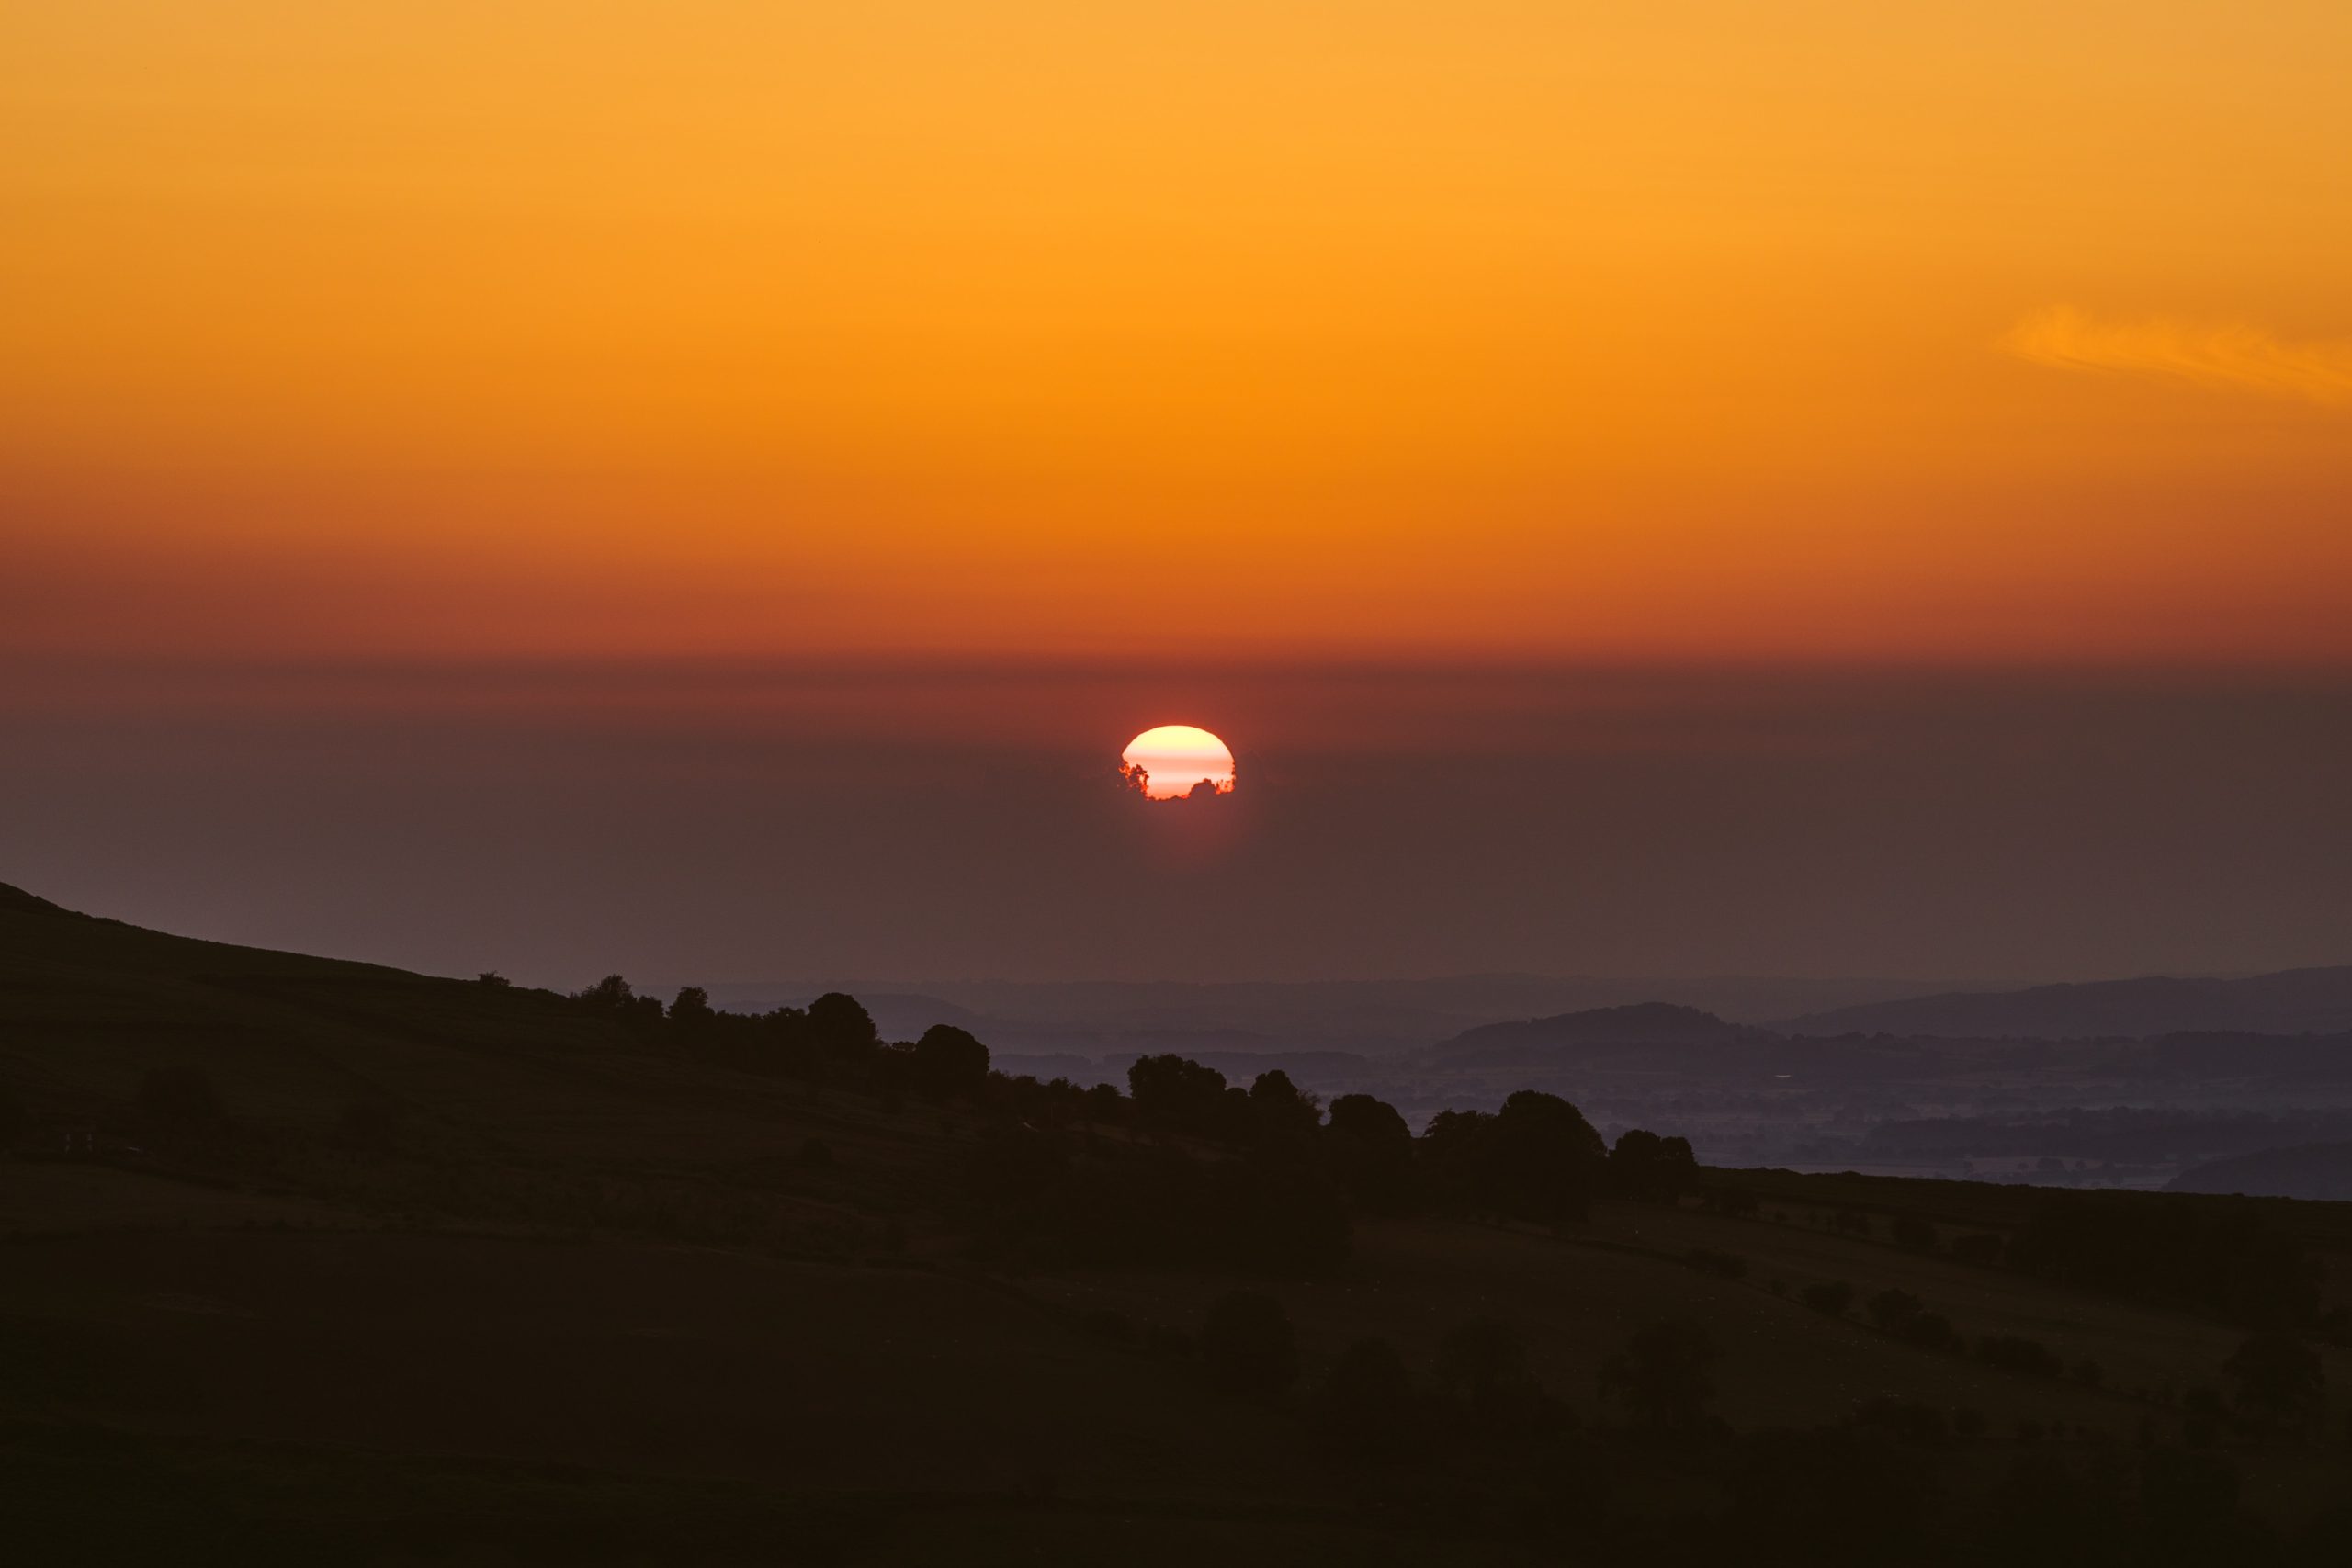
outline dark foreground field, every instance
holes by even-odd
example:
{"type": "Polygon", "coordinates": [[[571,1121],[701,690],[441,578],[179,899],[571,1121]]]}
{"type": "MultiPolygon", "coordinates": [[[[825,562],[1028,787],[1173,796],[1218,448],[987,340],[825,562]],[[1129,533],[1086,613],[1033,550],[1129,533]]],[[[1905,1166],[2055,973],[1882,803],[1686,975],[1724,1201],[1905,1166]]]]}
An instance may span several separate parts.
{"type": "Polygon", "coordinates": [[[2031,1190],[1717,1171],[1644,1201],[1605,1186],[1572,1219],[1434,1189],[1348,1209],[1342,1243],[1298,1262],[1084,1246],[1018,1209],[1075,1202],[1067,1188],[1003,1176],[1048,1137],[1080,1187],[1162,1156],[1211,1170],[1260,1157],[1102,1106],[1044,1130],[1006,1087],[930,1095],[677,1048],[678,1038],[548,994],[189,942],[70,915],[0,889],[0,1512],[11,1561],[499,1562],[1476,1562],[1658,1561],[2344,1562],[2352,1535],[2343,1303],[2352,1295],[2352,1211],[2147,1195],[2116,1221],[2222,1259],[2197,1270],[2070,1268],[2031,1190]],[[1219,1349],[1218,1306],[1238,1290],[1271,1300],[1295,1337],[1295,1360],[1260,1377],[1219,1349]],[[2322,1382],[2267,1402],[2245,1348],[2253,1340],[2312,1354],[2322,1382]],[[1664,1325],[1698,1350],[1678,1370],[1635,1351],[1664,1325]]]}

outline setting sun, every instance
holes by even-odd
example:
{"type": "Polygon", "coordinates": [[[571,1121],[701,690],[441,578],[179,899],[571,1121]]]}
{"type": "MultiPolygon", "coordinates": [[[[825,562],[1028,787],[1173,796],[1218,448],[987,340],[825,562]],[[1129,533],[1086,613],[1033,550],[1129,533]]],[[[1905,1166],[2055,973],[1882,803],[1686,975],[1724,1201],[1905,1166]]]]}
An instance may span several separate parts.
{"type": "Polygon", "coordinates": [[[1235,763],[1231,750],[1215,734],[1193,726],[1172,725],[1153,728],[1134,738],[1123,752],[1121,772],[1130,786],[1153,801],[1187,798],[1204,786],[1211,795],[1230,793],[1234,787],[1235,763]]]}

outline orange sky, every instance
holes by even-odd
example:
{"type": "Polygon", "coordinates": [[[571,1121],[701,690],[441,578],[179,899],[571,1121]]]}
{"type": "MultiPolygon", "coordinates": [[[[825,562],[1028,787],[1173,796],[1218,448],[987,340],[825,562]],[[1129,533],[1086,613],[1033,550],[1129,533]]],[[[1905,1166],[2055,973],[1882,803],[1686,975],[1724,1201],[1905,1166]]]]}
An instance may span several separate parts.
{"type": "Polygon", "coordinates": [[[2339,0],[2111,4],[1316,3],[508,3],[0,1],[0,649],[254,655],[785,654],[815,650],[2018,660],[2346,660],[2352,644],[2352,14],[2339,0]]]}

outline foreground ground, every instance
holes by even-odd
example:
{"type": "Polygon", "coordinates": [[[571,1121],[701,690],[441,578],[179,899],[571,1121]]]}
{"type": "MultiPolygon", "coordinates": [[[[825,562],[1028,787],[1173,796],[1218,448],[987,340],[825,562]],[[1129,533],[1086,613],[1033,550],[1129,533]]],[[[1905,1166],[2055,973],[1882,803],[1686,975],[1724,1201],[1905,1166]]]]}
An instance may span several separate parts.
{"type": "MultiPolygon", "coordinates": [[[[1835,1429],[1877,1401],[1962,1418],[1918,1459],[1958,1498],[2051,1464],[2136,1478],[2148,1454],[2179,1446],[2194,1391],[2219,1387],[2243,1328],[2178,1303],[2122,1299],[1953,1258],[1951,1239],[2020,1224],[2030,1192],[1940,1184],[1713,1172],[1749,1204],[1600,1202],[1583,1224],[1545,1227],[1426,1211],[1358,1219],[1348,1261],[1310,1277],[1245,1277],[1193,1267],[1010,1266],[958,1222],[957,1183],[984,1129],[970,1107],[904,1104],[661,1056],[544,994],[197,943],[0,900],[0,1081],[27,1111],[0,1171],[0,1517],[46,1561],[710,1562],[1509,1562],[1670,1556],[1670,1521],[1726,1507],[1760,1432],[1835,1429]],[[1346,1460],[1317,1436],[1313,1390],[1351,1344],[1384,1340],[1424,1387],[1449,1333],[1481,1320],[1509,1323],[1576,1429],[1539,1444],[1477,1448],[1447,1432],[1403,1463],[1346,1460]],[[1639,1329],[1662,1321],[1698,1325],[1717,1348],[1708,1436],[1668,1446],[1625,1428],[1599,1393],[1605,1364],[1639,1329]],[[1215,1390],[1187,1349],[1214,1301],[1239,1287],[1272,1295],[1297,1326],[1303,1374],[1290,1390],[1251,1399],[1215,1390]],[[2019,1336],[2098,1374],[2037,1378],[1912,1346],[1873,1325],[1860,1303],[1883,1290],[1909,1292],[1968,1336],[2019,1336]],[[234,1126],[183,1146],[141,1143],[125,1113],[147,1074],[194,1060],[217,1082],[234,1126]],[[357,1099],[400,1108],[397,1137],[354,1140],[345,1122],[357,1099]],[[1844,1281],[1855,1295],[1837,1313],[1806,1304],[1807,1288],[1844,1281]],[[1893,1245],[1901,1215],[1928,1224],[1932,1247],[1893,1245]]],[[[2229,1431],[2202,1440],[2241,1480],[2244,1509],[2281,1553],[2315,1552],[2352,1488],[2345,1406],[2352,1359],[2328,1347],[2324,1410],[2301,1441],[2229,1431]]],[[[2345,1300],[2352,1221],[2334,1205],[2278,1206],[2345,1300]]]]}

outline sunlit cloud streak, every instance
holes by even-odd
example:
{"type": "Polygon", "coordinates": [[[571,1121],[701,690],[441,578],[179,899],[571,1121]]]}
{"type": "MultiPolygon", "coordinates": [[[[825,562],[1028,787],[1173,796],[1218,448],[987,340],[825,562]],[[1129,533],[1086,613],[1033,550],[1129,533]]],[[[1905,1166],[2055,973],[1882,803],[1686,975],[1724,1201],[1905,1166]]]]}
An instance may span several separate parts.
{"type": "Polygon", "coordinates": [[[2071,307],[2058,306],[2034,312],[2017,324],[2001,341],[2001,348],[2030,362],[2059,368],[2167,376],[2208,386],[2339,406],[2352,404],[2352,341],[2289,342],[2251,324],[2159,319],[2141,321],[2100,321],[2071,307]]]}

